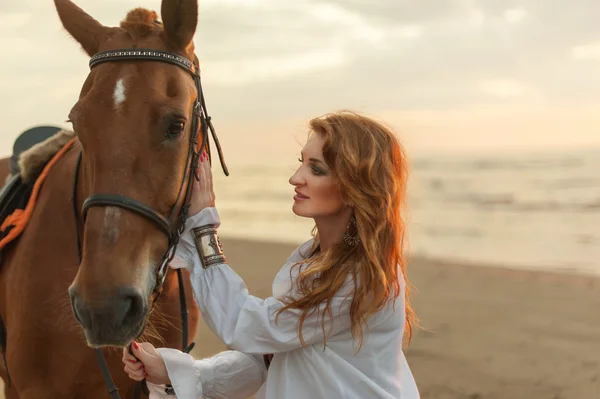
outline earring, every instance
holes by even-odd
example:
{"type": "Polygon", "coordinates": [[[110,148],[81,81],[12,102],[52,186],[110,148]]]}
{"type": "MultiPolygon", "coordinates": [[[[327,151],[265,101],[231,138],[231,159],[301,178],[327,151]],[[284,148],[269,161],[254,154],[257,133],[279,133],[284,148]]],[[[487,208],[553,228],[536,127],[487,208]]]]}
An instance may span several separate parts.
{"type": "Polygon", "coordinates": [[[354,216],[352,216],[347,226],[344,236],[344,240],[347,246],[353,247],[357,245],[360,241],[360,239],[357,228],[356,227],[356,221],[354,216]],[[350,233],[352,229],[354,234],[350,233]]]}

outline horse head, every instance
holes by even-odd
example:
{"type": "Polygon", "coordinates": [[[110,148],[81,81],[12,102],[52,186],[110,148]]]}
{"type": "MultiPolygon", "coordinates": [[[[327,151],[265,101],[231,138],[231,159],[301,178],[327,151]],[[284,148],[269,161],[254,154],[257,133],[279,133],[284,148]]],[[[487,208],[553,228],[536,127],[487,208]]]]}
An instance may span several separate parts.
{"type": "Polygon", "coordinates": [[[77,216],[81,239],[79,270],[69,289],[72,307],[76,318],[82,326],[89,346],[125,346],[142,333],[163,281],[167,263],[174,250],[181,227],[185,220],[190,183],[201,142],[208,137],[198,133],[202,117],[202,93],[199,87],[198,60],[194,52],[193,38],[198,20],[198,0],[163,0],[161,7],[162,24],[155,12],[139,8],[130,11],[118,27],[105,27],[69,0],[54,0],[62,25],[91,58],[91,70],[82,86],[78,100],[71,109],[69,117],[82,148],[76,175],[77,216]]]}

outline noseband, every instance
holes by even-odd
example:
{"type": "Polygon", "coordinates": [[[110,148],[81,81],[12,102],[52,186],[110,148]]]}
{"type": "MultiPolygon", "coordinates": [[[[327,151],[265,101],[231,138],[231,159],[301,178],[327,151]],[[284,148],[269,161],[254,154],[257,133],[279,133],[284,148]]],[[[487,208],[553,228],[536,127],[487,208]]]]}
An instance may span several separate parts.
{"type": "MultiPolygon", "coordinates": [[[[91,58],[89,64],[91,70],[102,63],[124,61],[149,61],[169,63],[181,68],[190,74],[194,80],[197,94],[193,109],[188,153],[185,172],[177,198],[171,209],[170,213],[166,216],[156,211],[138,200],[120,194],[100,193],[94,193],[85,200],[82,207],[82,213],[84,224],[89,208],[112,206],[123,208],[135,213],[149,220],[166,234],[168,240],[168,247],[156,271],[156,282],[153,294],[155,302],[161,290],[167,273],[168,263],[173,259],[178,242],[183,231],[188,214],[192,183],[194,177],[198,178],[196,171],[201,150],[206,146],[210,157],[210,147],[208,143],[208,130],[210,130],[218,152],[219,159],[225,175],[230,175],[225,164],[221,148],[210,118],[207,113],[198,66],[189,60],[179,55],[164,51],[148,49],[106,51],[98,53],[91,58]],[[179,208],[179,212],[174,221],[173,219],[187,178],[187,184],[183,202],[179,208]],[[198,137],[200,129],[202,134],[202,142],[198,147],[198,137]]],[[[81,152],[77,161],[73,189],[74,208],[77,186],[77,177],[81,162],[81,152]]],[[[79,230],[77,234],[79,263],[82,257],[81,240],[79,230]]]]}
{"type": "MultiPolygon", "coordinates": [[[[99,65],[106,62],[133,61],[149,61],[169,63],[181,68],[190,74],[194,80],[197,94],[192,113],[189,146],[185,172],[179,190],[177,198],[168,215],[161,214],[139,200],[119,194],[103,193],[93,193],[85,199],[81,210],[84,226],[89,208],[113,206],[128,210],[149,220],[168,237],[168,247],[161,260],[157,270],[150,311],[152,311],[161,292],[167,273],[169,263],[174,257],[177,245],[184,229],[189,210],[193,179],[198,179],[197,170],[200,154],[205,146],[212,164],[208,133],[209,129],[214,141],[222,168],[227,177],[229,174],[217,136],[207,111],[200,78],[199,67],[184,57],[170,52],[148,49],[106,51],[98,53],[91,58],[89,64],[90,70],[99,65]],[[177,207],[187,181],[182,206],[177,207]],[[199,131],[202,136],[201,146],[198,146],[199,131]],[[175,215],[178,208],[180,212],[175,215]]],[[[82,260],[82,244],[78,221],[77,196],[78,176],[81,163],[82,154],[80,151],[76,163],[72,194],[72,201],[76,231],[79,264],[82,260]]],[[[178,270],[180,293],[182,324],[182,350],[188,352],[193,345],[187,346],[188,337],[187,312],[181,272],[178,270]]],[[[104,359],[101,349],[95,349],[105,383],[112,398],[119,398],[118,391],[113,382],[104,359]]],[[[141,388],[148,394],[144,383],[141,388]]],[[[138,389],[135,396],[141,395],[138,389]]]]}

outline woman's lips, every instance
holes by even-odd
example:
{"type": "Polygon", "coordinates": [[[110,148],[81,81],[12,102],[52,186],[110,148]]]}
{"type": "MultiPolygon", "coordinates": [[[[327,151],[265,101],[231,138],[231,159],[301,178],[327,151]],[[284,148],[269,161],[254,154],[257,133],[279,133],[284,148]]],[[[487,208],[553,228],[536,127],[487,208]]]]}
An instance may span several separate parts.
{"type": "Polygon", "coordinates": [[[310,198],[302,194],[297,191],[296,190],[296,195],[294,196],[294,200],[298,201],[303,200],[309,199],[310,198]]]}

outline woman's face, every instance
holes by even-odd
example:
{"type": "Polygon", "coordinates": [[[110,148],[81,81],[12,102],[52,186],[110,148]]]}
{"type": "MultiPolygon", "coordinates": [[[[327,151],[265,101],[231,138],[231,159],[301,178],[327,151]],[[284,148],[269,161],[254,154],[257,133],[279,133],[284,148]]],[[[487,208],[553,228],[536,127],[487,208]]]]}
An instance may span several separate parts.
{"type": "Polygon", "coordinates": [[[292,209],[296,215],[304,217],[317,219],[337,215],[344,208],[344,204],[342,200],[340,190],[330,170],[326,164],[322,154],[323,142],[323,137],[318,134],[313,134],[304,147],[301,153],[300,165],[295,173],[291,177],[288,182],[295,187],[295,192],[294,201],[292,209]]]}

